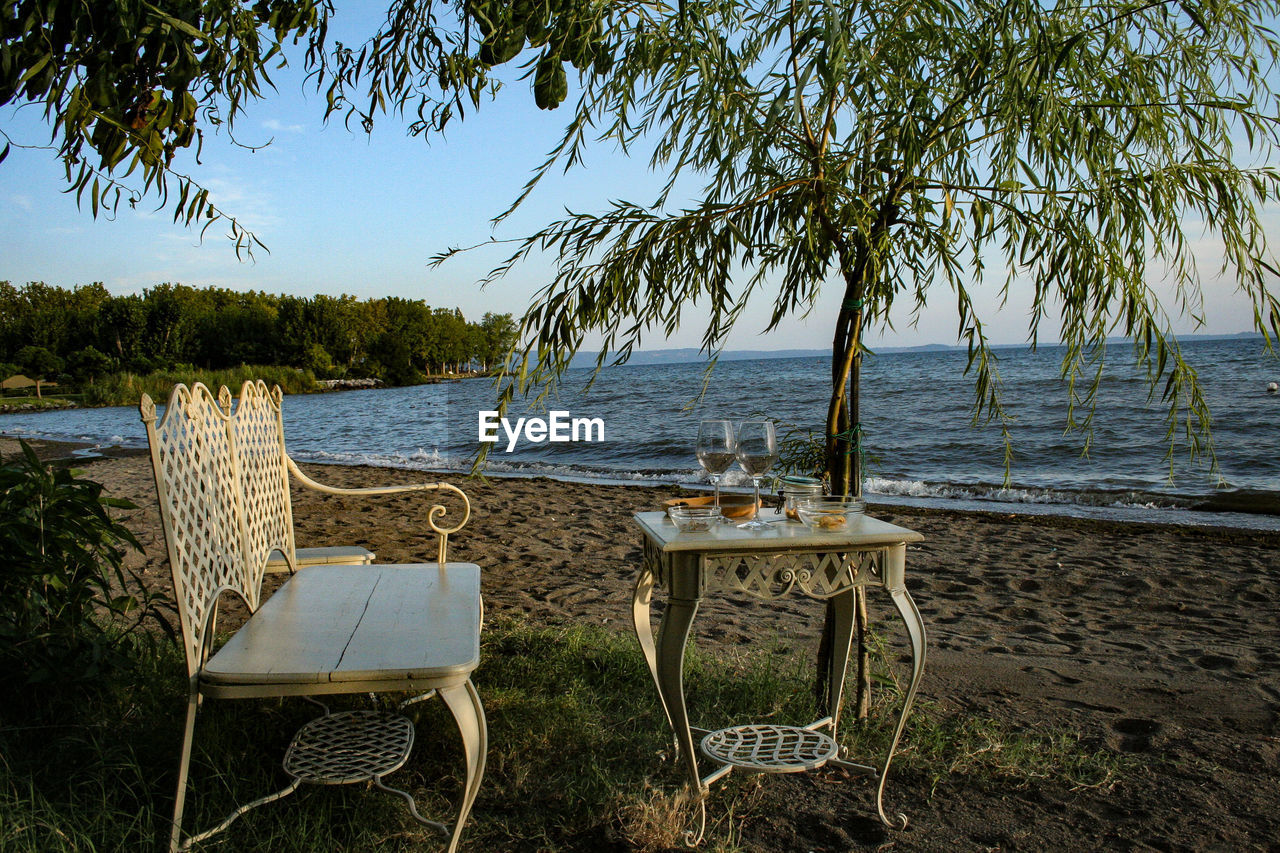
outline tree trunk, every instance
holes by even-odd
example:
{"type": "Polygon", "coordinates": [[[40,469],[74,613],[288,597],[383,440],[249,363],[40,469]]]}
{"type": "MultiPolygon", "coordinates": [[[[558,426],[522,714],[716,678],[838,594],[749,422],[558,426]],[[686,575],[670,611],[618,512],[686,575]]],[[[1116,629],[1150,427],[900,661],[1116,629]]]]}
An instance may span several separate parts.
{"type": "MultiPolygon", "coordinates": [[[[855,606],[854,624],[857,659],[855,696],[854,701],[856,718],[861,720],[869,717],[871,697],[870,651],[868,643],[869,619],[865,587],[857,587],[854,592],[855,606]]],[[[860,324],[855,333],[855,347],[851,383],[851,420],[854,426],[852,453],[852,496],[862,499],[863,494],[863,455],[860,413],[860,375],[862,359],[861,330],[860,324]]]]}
{"type": "MultiPolygon", "coordinates": [[[[860,430],[858,426],[859,376],[861,361],[861,337],[864,314],[861,298],[861,282],[852,274],[847,276],[845,298],[838,316],[832,348],[832,391],[826,419],[826,456],[832,495],[861,496],[860,430]]],[[[864,590],[856,589],[855,594],[855,635],[857,643],[857,682],[855,703],[859,720],[865,718],[869,709],[869,673],[865,623],[866,608],[864,590]]],[[[828,600],[823,632],[819,647],[814,693],[820,713],[825,713],[830,699],[826,675],[829,671],[833,641],[834,603],[828,600]]]]}

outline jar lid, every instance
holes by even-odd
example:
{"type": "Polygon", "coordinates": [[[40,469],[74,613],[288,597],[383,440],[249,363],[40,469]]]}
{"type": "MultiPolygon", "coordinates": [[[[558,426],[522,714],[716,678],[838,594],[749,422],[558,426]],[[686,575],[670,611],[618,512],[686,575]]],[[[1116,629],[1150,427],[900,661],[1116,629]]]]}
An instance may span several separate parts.
{"type": "Polygon", "coordinates": [[[796,476],[788,475],[780,478],[781,483],[785,486],[797,486],[802,487],[821,486],[822,482],[820,479],[806,476],[796,476]]]}

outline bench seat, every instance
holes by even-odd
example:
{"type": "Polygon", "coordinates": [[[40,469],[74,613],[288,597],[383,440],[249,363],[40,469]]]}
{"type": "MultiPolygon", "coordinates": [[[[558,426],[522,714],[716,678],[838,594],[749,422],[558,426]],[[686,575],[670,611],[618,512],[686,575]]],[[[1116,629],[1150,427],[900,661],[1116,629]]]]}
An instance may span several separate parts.
{"type": "MultiPolygon", "coordinates": [[[[326,546],[296,548],[295,551],[298,567],[331,564],[371,564],[376,558],[376,554],[360,546],[326,546]]],[[[265,569],[267,573],[288,572],[288,562],[276,551],[267,561],[265,569]]]]}
{"type": "Polygon", "coordinates": [[[479,663],[480,573],[477,565],[466,563],[413,565],[317,565],[298,572],[280,587],[202,668],[200,689],[203,694],[223,698],[285,695],[426,690],[464,682],[479,663]]]}

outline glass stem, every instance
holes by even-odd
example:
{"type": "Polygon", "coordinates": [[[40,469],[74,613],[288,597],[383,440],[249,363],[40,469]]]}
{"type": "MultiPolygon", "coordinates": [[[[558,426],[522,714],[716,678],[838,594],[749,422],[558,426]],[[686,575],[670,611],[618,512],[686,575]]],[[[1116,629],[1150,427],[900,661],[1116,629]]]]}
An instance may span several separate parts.
{"type": "Polygon", "coordinates": [[[760,493],[759,489],[760,483],[760,477],[753,476],[754,498],[752,521],[757,521],[759,516],[760,506],[760,493]]]}
{"type": "Polygon", "coordinates": [[[720,482],[722,474],[712,474],[711,478],[714,488],[714,503],[717,508],[720,508],[721,504],[720,495],[720,482]]]}

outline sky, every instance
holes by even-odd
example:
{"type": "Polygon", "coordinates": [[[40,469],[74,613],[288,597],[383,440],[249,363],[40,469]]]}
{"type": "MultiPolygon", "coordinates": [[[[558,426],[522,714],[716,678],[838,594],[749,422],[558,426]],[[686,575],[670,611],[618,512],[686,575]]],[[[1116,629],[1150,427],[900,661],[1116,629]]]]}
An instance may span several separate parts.
{"type": "MultiPolygon", "coordinates": [[[[601,212],[613,198],[647,203],[661,181],[648,171],[646,156],[629,159],[609,148],[593,150],[584,167],[543,183],[515,215],[495,231],[491,219],[507,207],[558,138],[570,112],[536,110],[525,81],[513,81],[502,97],[430,141],[406,136],[404,123],[389,116],[371,134],[323,120],[324,97],[304,88],[299,72],[277,73],[278,88],[237,120],[236,141],[207,131],[200,164],[183,163],[210,191],[215,204],[236,216],[269,247],[242,261],[216,224],[201,238],[149,198],[112,218],[93,218],[66,193],[62,166],[51,151],[14,148],[0,168],[0,279],[19,285],[35,280],[67,288],[100,280],[114,294],[136,293],[164,282],[306,296],[349,293],[362,298],[399,296],[460,310],[473,321],[490,311],[519,315],[549,276],[547,263],[529,263],[482,290],[476,282],[506,254],[491,246],[430,269],[428,259],[447,248],[518,238],[568,210],[601,212]]],[[[767,337],[768,299],[753,304],[726,345],[730,349],[828,348],[842,288],[829,284],[809,317],[790,319],[767,337]]],[[[914,326],[905,303],[892,328],[871,334],[872,347],[957,343],[954,297],[939,289],[914,326]]],[[[1028,288],[1016,289],[1007,304],[999,305],[996,283],[975,287],[975,301],[993,343],[1021,343],[1027,338],[1028,288]]],[[[1206,280],[1206,324],[1175,323],[1176,332],[1234,333],[1252,329],[1252,309],[1230,281],[1206,280]]],[[[50,136],[36,108],[0,110],[0,128],[18,144],[47,145],[50,136]]],[[[674,337],[647,336],[641,350],[698,346],[704,326],[693,311],[674,337]]],[[[372,23],[367,14],[345,24],[350,33],[372,23]]],[[[1202,255],[1212,266],[1217,248],[1206,242],[1202,255]]],[[[1053,341],[1057,330],[1048,329],[1041,342],[1053,341]]],[[[332,37],[343,38],[341,24],[332,37]]]]}

